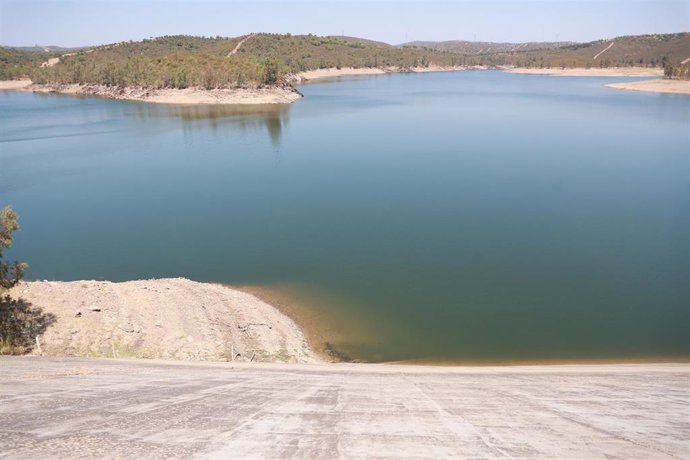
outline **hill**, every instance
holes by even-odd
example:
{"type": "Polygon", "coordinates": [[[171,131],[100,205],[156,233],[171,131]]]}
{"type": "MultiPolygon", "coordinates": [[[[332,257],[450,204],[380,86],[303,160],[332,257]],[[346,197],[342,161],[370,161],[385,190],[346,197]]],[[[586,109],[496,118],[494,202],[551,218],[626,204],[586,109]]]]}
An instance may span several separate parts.
{"type": "Polygon", "coordinates": [[[521,67],[614,67],[639,66],[664,67],[668,64],[679,64],[690,57],[690,33],[685,33],[625,36],[583,43],[527,43],[521,44],[499,43],[479,43],[458,41],[440,42],[414,42],[402,45],[404,47],[423,47],[427,49],[446,51],[462,55],[462,64],[475,65],[509,65],[521,67]]]}
{"type": "Polygon", "coordinates": [[[39,51],[16,48],[4,47],[0,46],[0,80],[11,80],[26,76],[32,73],[41,63],[59,55],[52,52],[39,51]]]}
{"type": "Polygon", "coordinates": [[[318,69],[347,67],[362,68],[390,68],[401,70],[413,67],[426,67],[432,65],[447,66],[458,65],[459,59],[455,53],[423,49],[400,49],[383,43],[349,37],[321,37],[313,35],[285,35],[260,33],[235,38],[219,37],[169,36],[135,42],[125,42],[62,54],[59,61],[45,66],[36,65],[46,58],[46,54],[6,48],[1,49],[10,57],[1,64],[6,79],[26,75],[38,84],[90,84],[121,87],[172,88],[182,89],[192,87],[208,89],[225,88],[254,88],[262,86],[282,86],[289,74],[318,69]]]}
{"type": "Polygon", "coordinates": [[[13,48],[23,51],[35,52],[56,53],[64,53],[72,51],[77,51],[85,47],[79,47],[69,48],[51,45],[33,45],[35,46],[17,47],[13,48]]]}
{"type": "Polygon", "coordinates": [[[70,84],[101,85],[107,87],[136,87],[146,89],[184,88],[227,89],[289,86],[288,75],[321,69],[347,67],[363,69],[384,69],[388,71],[405,71],[413,68],[469,66],[566,67],[624,67],[631,66],[658,67],[675,66],[690,58],[690,33],[630,36],[584,43],[501,43],[456,41],[434,42],[413,42],[397,46],[354,37],[346,37],[257,33],[241,37],[201,37],[180,35],[126,42],[67,52],[46,51],[40,48],[24,49],[0,47],[0,80],[28,77],[37,84],[70,84]]]}
{"type": "Polygon", "coordinates": [[[435,42],[429,41],[417,41],[405,43],[397,46],[401,48],[419,48],[436,50],[468,55],[477,54],[484,54],[531,51],[536,50],[553,49],[572,44],[574,44],[569,42],[538,42],[516,43],[480,42],[456,40],[435,42]]]}

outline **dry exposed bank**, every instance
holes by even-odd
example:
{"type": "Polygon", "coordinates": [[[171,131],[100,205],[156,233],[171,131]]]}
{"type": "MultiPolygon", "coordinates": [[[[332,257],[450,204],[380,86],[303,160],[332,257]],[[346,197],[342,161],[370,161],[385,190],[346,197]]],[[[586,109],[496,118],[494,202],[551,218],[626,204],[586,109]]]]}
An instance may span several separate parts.
{"type": "Polygon", "coordinates": [[[54,356],[87,356],[157,358],[191,360],[289,362],[316,362],[320,360],[310,348],[304,334],[292,320],[270,305],[249,294],[221,285],[195,282],[182,278],[146,280],[117,283],[100,281],[55,282],[49,281],[23,282],[11,292],[13,296],[20,297],[46,313],[56,315],[56,320],[39,340],[44,354],[54,356]]]}
{"type": "Polygon", "coordinates": [[[605,86],[610,88],[659,93],[681,94],[690,95],[690,80],[676,80],[656,79],[654,80],[649,80],[630,82],[605,84],[605,86]]]}
{"type": "Polygon", "coordinates": [[[503,70],[508,73],[523,74],[561,76],[603,77],[640,77],[663,76],[663,69],[658,68],[636,67],[606,68],[511,68],[507,67],[503,70]]]}
{"type": "MultiPolygon", "coordinates": [[[[0,90],[21,90],[39,93],[47,93],[104,97],[114,99],[169,104],[188,104],[192,105],[215,104],[289,104],[303,97],[300,92],[288,85],[252,89],[246,88],[208,90],[199,88],[175,89],[155,89],[140,87],[115,87],[102,85],[78,84],[34,84],[28,79],[21,80],[0,81],[0,90]]],[[[389,73],[417,73],[474,70],[486,69],[485,67],[441,66],[432,65],[425,67],[399,68],[329,68],[303,72],[288,76],[289,83],[297,84],[314,80],[345,76],[379,75],[389,73]]]]}
{"type": "Polygon", "coordinates": [[[421,67],[400,68],[396,67],[374,68],[328,68],[302,72],[290,76],[290,81],[294,83],[298,83],[315,80],[347,76],[355,76],[378,75],[393,73],[418,73],[441,72],[475,70],[483,70],[487,67],[479,66],[470,67],[466,66],[443,66],[431,65],[429,66],[421,67]]]}
{"type": "Polygon", "coordinates": [[[289,87],[269,87],[253,89],[242,88],[232,89],[218,89],[208,90],[196,88],[178,89],[155,89],[135,87],[122,88],[99,85],[59,85],[53,84],[43,85],[33,84],[22,89],[40,93],[57,93],[61,94],[99,96],[116,99],[168,104],[287,104],[295,101],[302,97],[300,93],[289,87]]]}
{"type": "Polygon", "coordinates": [[[22,79],[18,80],[0,80],[0,90],[17,90],[26,88],[32,84],[32,81],[28,79],[22,79]]]}

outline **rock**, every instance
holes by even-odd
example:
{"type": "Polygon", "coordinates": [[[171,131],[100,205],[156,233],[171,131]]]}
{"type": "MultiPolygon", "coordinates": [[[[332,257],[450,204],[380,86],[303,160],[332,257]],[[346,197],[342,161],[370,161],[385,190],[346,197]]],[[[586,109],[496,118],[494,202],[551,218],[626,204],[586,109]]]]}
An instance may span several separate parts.
{"type": "Polygon", "coordinates": [[[76,311],[75,313],[75,317],[81,317],[82,315],[81,311],[76,311]]]}
{"type": "Polygon", "coordinates": [[[101,310],[101,308],[95,305],[92,305],[88,307],[90,311],[95,312],[100,312],[101,310]]]}

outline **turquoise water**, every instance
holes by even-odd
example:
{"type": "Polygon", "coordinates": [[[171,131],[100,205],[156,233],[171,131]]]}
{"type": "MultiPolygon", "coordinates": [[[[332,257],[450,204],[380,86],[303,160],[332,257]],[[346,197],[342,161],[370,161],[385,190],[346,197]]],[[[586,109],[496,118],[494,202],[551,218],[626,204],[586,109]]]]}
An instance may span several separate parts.
{"type": "Polygon", "coordinates": [[[604,89],[602,83],[626,79],[564,78],[484,72],[467,72],[356,78],[301,86],[305,98],[286,108],[172,107],[102,99],[0,92],[0,205],[11,204],[21,216],[22,229],[9,256],[29,261],[28,279],[130,279],[174,276],[239,285],[290,286],[298,300],[316,310],[333,334],[332,345],[352,358],[367,360],[499,360],[690,357],[690,97],[604,89]]]}

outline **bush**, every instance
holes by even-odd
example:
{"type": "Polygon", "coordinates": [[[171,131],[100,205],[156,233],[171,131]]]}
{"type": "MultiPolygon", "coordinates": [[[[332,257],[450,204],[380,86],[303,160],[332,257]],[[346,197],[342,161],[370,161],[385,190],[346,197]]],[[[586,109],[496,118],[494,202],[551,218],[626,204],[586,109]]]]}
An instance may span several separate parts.
{"type": "Polygon", "coordinates": [[[9,294],[9,289],[17,285],[22,278],[27,265],[22,262],[16,262],[9,263],[2,260],[3,251],[11,246],[13,233],[19,229],[17,215],[10,207],[5,207],[0,213],[0,354],[19,354],[31,351],[35,338],[45,332],[48,327],[55,322],[56,318],[53,314],[44,314],[42,309],[34,307],[23,299],[13,299],[9,294]]]}

